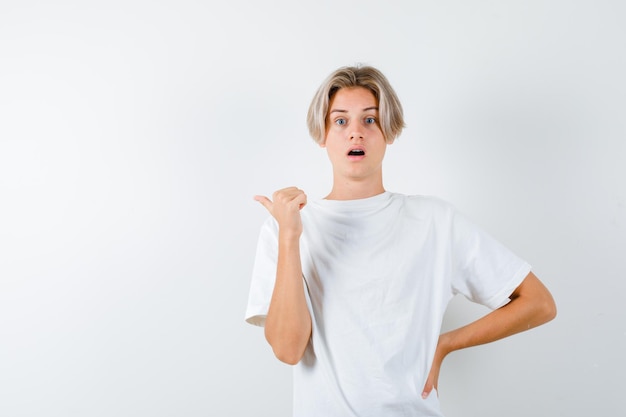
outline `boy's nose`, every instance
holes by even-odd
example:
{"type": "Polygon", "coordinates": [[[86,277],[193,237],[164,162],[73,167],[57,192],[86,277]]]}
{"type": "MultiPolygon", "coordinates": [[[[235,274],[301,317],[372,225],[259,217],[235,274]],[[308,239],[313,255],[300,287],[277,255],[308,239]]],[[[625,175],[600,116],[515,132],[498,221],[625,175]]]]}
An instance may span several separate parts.
{"type": "Polygon", "coordinates": [[[360,131],[356,130],[358,131],[352,131],[350,135],[350,140],[361,139],[363,139],[363,135],[360,131]]]}

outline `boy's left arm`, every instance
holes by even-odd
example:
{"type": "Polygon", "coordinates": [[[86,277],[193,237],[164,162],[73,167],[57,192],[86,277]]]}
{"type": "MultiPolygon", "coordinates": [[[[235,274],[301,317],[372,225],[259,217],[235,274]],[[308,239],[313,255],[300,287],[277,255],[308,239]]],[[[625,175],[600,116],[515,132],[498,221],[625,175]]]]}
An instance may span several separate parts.
{"type": "Polygon", "coordinates": [[[433,388],[437,388],[439,373],[443,359],[451,352],[465,348],[495,341],[543,324],[553,319],[556,315],[556,305],[550,292],[531,271],[510,296],[510,302],[504,306],[467,325],[452,331],[440,335],[433,363],[422,394],[425,399],[429,395],[433,388]]]}

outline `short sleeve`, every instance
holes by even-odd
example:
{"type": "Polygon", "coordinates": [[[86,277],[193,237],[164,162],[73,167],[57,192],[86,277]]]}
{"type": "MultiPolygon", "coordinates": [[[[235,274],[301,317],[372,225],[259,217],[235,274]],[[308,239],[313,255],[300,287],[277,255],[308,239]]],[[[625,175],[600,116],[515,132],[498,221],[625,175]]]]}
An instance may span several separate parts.
{"type": "Polygon", "coordinates": [[[516,255],[491,236],[472,223],[455,210],[452,215],[452,223],[451,227],[453,274],[452,281],[453,292],[462,294],[471,301],[484,305],[492,309],[496,309],[510,302],[509,296],[521,283],[531,270],[531,266],[527,262],[516,255]]]}
{"type": "Polygon", "coordinates": [[[253,265],[253,269],[245,318],[246,322],[258,326],[264,326],[271,299],[272,294],[275,281],[278,249],[278,229],[275,220],[270,216],[263,225],[258,238],[255,260],[253,265]]]}

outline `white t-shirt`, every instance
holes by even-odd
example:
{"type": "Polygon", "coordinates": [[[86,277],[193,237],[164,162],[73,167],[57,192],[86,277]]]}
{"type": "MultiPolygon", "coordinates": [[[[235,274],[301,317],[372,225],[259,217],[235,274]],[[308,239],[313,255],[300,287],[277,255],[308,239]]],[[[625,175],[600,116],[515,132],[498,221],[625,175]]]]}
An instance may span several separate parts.
{"type": "MultiPolygon", "coordinates": [[[[312,335],[303,358],[294,368],[294,417],[442,416],[435,390],[425,401],[421,395],[434,355],[444,313],[450,299],[458,292],[473,301],[495,309],[507,303],[509,296],[530,271],[530,266],[462,216],[448,204],[436,198],[385,192],[373,197],[350,201],[323,200],[312,202],[302,209],[303,234],[300,241],[303,279],[312,322],[312,335]]],[[[246,322],[263,326],[270,302],[276,273],[278,223],[270,217],[261,229],[246,313],[246,322]]]]}

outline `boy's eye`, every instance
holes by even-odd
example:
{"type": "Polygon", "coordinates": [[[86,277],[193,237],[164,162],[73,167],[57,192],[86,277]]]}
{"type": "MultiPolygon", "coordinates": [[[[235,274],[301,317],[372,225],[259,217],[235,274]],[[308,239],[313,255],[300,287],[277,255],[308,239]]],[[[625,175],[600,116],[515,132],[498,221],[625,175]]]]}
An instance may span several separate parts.
{"type": "Polygon", "coordinates": [[[365,123],[368,124],[374,124],[376,123],[376,119],[373,117],[368,117],[365,119],[365,123]]]}
{"type": "Polygon", "coordinates": [[[345,125],[347,120],[339,118],[341,119],[338,119],[334,122],[338,125],[345,125]]]}

